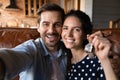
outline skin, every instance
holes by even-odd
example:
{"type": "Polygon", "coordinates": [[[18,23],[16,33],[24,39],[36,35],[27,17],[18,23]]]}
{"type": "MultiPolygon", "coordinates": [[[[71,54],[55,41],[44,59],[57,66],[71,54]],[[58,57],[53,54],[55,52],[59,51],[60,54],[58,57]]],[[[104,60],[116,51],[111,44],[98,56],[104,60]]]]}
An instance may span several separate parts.
{"type": "Polygon", "coordinates": [[[81,23],[79,23],[79,19],[78,19],[74,17],[68,17],[65,21],[63,27],[63,32],[62,33],[63,37],[62,35],[63,39],[63,40],[67,48],[74,49],[78,49],[82,48],[82,36],[83,38],[82,34],[83,36],[81,28],[81,23]]]}
{"type": "Polygon", "coordinates": [[[59,12],[55,11],[46,11],[42,13],[41,14],[41,20],[38,27],[38,31],[40,34],[40,35],[49,51],[53,53],[54,52],[58,49],[58,43],[60,39],[62,30],[62,20],[59,12]]]}
{"type": "Polygon", "coordinates": [[[62,39],[66,47],[67,48],[71,49],[73,56],[72,60],[71,60],[73,64],[74,62],[74,64],[80,61],[87,55],[84,51],[82,47],[82,43],[84,42],[82,42],[84,38],[83,37],[83,33],[81,27],[82,29],[81,25],[82,25],[79,20],[79,19],[73,16],[69,17],[64,21],[62,32],[62,39]]]}
{"type": "MultiPolygon", "coordinates": [[[[87,54],[82,47],[83,39],[85,39],[85,36],[83,30],[82,32],[82,27],[81,23],[82,24],[80,20],[76,17],[72,16],[70,16],[66,18],[63,25],[62,34],[62,39],[66,47],[70,49],[72,53],[72,57],[73,56],[71,60],[71,62],[75,64],[83,59],[87,54]]],[[[101,31],[98,31],[90,35],[87,35],[87,38],[89,42],[91,42],[95,49],[96,56],[98,57],[101,63],[102,68],[103,67],[105,74],[107,80],[117,80],[113,70],[109,59],[108,56],[109,51],[111,47],[111,43],[107,39],[103,37],[101,31]]]]}

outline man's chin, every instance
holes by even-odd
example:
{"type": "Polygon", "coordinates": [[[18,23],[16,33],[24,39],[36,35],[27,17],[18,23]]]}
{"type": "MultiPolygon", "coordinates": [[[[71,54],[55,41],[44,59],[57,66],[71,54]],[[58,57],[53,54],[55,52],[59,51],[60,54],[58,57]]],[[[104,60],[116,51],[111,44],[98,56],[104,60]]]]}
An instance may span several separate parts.
{"type": "Polygon", "coordinates": [[[58,42],[58,38],[49,38],[45,40],[48,42],[46,43],[53,43],[53,44],[58,42]]]}
{"type": "Polygon", "coordinates": [[[55,44],[47,44],[47,47],[52,47],[50,48],[54,47],[54,48],[58,46],[55,44]]]}
{"type": "Polygon", "coordinates": [[[48,38],[47,41],[50,42],[54,42],[58,41],[58,38],[48,38]]]}
{"type": "Polygon", "coordinates": [[[47,45],[51,46],[55,46],[56,45],[58,41],[47,41],[47,45]]]}

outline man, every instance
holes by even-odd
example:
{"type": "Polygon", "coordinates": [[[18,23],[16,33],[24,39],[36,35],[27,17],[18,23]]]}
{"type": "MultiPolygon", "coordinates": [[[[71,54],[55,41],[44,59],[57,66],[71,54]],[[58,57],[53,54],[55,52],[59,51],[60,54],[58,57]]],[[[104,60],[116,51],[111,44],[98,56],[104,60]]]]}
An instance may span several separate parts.
{"type": "Polygon", "coordinates": [[[38,32],[40,33],[40,37],[42,37],[35,40],[29,40],[19,45],[14,48],[10,49],[0,49],[0,69],[3,70],[3,72],[3,73],[1,71],[0,74],[2,73],[1,77],[4,76],[4,74],[3,74],[5,70],[5,77],[4,78],[9,80],[19,73],[20,77],[20,80],[65,80],[66,71],[66,67],[67,55],[65,47],[63,45],[60,40],[61,36],[62,29],[62,25],[64,18],[64,11],[62,8],[55,4],[44,4],[38,11],[38,32]],[[3,68],[4,68],[5,68],[4,71],[3,68]]]}

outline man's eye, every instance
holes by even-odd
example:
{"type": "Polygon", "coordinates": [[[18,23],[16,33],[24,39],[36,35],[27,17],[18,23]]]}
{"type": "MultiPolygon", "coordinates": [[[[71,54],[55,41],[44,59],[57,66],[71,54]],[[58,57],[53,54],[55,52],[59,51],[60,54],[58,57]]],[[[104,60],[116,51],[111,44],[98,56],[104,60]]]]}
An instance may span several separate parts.
{"type": "Polygon", "coordinates": [[[62,27],[62,24],[61,23],[57,23],[53,26],[58,27],[62,27]]]}
{"type": "Polygon", "coordinates": [[[43,26],[49,26],[49,24],[47,23],[43,23],[43,26]]]}

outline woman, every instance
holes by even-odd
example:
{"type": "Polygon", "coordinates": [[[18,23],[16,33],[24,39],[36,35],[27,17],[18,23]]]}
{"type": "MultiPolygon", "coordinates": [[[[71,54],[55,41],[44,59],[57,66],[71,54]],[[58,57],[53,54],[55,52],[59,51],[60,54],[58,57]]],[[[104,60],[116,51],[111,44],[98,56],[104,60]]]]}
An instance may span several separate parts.
{"type": "Polygon", "coordinates": [[[68,75],[67,80],[116,80],[116,77],[111,66],[110,61],[107,56],[109,56],[108,55],[111,45],[109,41],[101,35],[103,34],[99,31],[92,34],[92,23],[91,25],[90,18],[84,12],[77,10],[71,10],[70,12],[66,14],[65,20],[63,25],[62,38],[63,41],[66,47],[71,50],[71,53],[69,54],[68,63],[69,61],[68,66],[68,75]],[[92,44],[94,47],[94,51],[96,56],[93,59],[89,58],[88,54],[84,49],[85,46],[88,42],[92,44]],[[71,62],[70,62],[69,60],[71,60],[71,62]]]}

